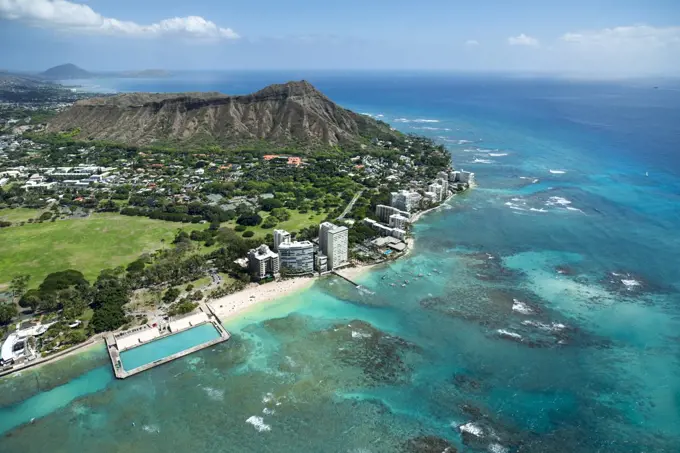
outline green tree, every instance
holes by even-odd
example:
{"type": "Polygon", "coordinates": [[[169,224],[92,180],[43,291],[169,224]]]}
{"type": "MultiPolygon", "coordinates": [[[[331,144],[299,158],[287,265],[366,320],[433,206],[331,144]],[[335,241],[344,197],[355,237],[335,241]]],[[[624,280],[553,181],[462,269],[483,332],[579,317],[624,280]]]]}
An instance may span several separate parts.
{"type": "Polygon", "coordinates": [[[23,295],[19,301],[19,305],[24,308],[30,308],[33,312],[37,309],[40,304],[40,292],[36,289],[32,289],[23,294],[23,295]]]}
{"type": "Polygon", "coordinates": [[[10,290],[12,293],[12,301],[19,299],[23,296],[26,291],[30,277],[30,275],[23,274],[25,275],[19,275],[12,278],[10,285],[10,290]]]}
{"type": "Polygon", "coordinates": [[[16,306],[13,304],[0,304],[0,325],[4,325],[9,323],[18,313],[16,306]]]}
{"type": "Polygon", "coordinates": [[[180,290],[174,287],[170,287],[165,293],[163,297],[163,302],[169,304],[175,301],[180,294],[180,290]]]}

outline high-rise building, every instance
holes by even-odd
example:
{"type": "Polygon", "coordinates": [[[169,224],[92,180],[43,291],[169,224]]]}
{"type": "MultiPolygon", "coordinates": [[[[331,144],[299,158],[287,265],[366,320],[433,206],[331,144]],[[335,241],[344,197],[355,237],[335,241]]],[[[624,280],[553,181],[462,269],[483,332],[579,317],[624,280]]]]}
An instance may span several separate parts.
{"type": "Polygon", "coordinates": [[[473,184],[474,182],[475,175],[473,172],[461,171],[460,170],[458,177],[458,181],[464,183],[473,184]]]}
{"type": "Polygon", "coordinates": [[[321,253],[316,253],[315,258],[315,268],[317,272],[322,273],[327,271],[328,269],[328,260],[327,256],[321,253]]]}
{"type": "Polygon", "coordinates": [[[440,202],[442,199],[443,189],[442,185],[437,182],[434,182],[428,186],[428,192],[431,192],[435,194],[435,201],[440,202]]]}
{"type": "Polygon", "coordinates": [[[327,256],[328,264],[328,269],[332,270],[348,262],[348,228],[343,226],[337,226],[329,222],[324,222],[320,225],[319,238],[319,244],[321,252],[327,256]]]}
{"type": "Polygon", "coordinates": [[[280,260],[280,267],[291,273],[300,274],[312,273],[314,270],[314,244],[308,241],[294,242],[288,241],[278,244],[278,252],[280,260]]]}
{"type": "Polygon", "coordinates": [[[248,254],[249,269],[254,278],[258,280],[270,276],[276,277],[279,275],[280,265],[279,255],[270,250],[268,246],[263,244],[255,249],[250,250],[248,254]]]}
{"type": "Polygon", "coordinates": [[[397,214],[407,218],[411,218],[409,212],[403,211],[391,206],[381,205],[376,205],[376,215],[382,223],[388,223],[391,216],[397,214]]]}
{"type": "Polygon", "coordinates": [[[391,236],[400,239],[404,239],[406,235],[406,231],[400,228],[392,227],[382,224],[371,219],[365,218],[363,221],[364,223],[372,228],[381,236],[391,236]]]}
{"type": "Polygon", "coordinates": [[[449,191],[449,185],[448,178],[440,178],[436,180],[442,187],[441,201],[443,201],[448,197],[449,191]]]}
{"type": "Polygon", "coordinates": [[[391,193],[391,206],[398,209],[402,211],[410,212],[413,210],[418,208],[421,199],[421,195],[417,192],[405,190],[400,191],[391,193]]]}
{"type": "Polygon", "coordinates": [[[273,234],[274,238],[274,251],[278,251],[279,244],[286,242],[288,242],[291,240],[291,236],[289,232],[280,229],[276,229],[273,234]]]}
{"type": "Polygon", "coordinates": [[[399,214],[394,214],[389,217],[389,226],[393,228],[397,228],[405,231],[409,222],[409,218],[399,214]]]}

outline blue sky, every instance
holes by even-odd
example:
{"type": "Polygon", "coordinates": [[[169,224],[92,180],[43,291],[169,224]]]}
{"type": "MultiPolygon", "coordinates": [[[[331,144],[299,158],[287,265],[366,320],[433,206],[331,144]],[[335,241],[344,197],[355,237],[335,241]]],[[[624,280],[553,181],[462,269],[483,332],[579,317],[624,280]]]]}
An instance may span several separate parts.
{"type": "Polygon", "coordinates": [[[680,75],[680,0],[464,0],[346,0],[339,2],[303,0],[250,0],[246,2],[206,0],[0,0],[0,68],[19,70],[39,70],[69,61],[90,70],[157,69],[384,69],[527,72],[548,72],[603,76],[667,74],[680,75]]]}

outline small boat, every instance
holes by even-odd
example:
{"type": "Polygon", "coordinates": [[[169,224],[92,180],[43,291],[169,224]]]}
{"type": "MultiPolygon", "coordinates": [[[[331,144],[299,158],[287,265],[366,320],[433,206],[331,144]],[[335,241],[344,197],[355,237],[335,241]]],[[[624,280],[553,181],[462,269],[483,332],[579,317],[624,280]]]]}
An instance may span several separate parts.
{"type": "Polygon", "coordinates": [[[404,287],[408,286],[405,284],[400,285],[403,287],[404,287]]]}

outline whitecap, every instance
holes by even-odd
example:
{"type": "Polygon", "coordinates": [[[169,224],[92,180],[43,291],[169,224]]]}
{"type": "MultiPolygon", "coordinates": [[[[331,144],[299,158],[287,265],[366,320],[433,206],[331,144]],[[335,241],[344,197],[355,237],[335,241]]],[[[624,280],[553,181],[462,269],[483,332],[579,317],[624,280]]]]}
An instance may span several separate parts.
{"type": "Polygon", "coordinates": [[[509,337],[516,339],[522,339],[522,337],[520,334],[503,329],[497,329],[497,331],[496,332],[502,336],[506,336],[509,337]]]}
{"type": "Polygon", "coordinates": [[[273,409],[267,408],[265,407],[262,412],[266,415],[271,415],[275,414],[276,411],[273,409]]]}
{"type": "Polygon", "coordinates": [[[632,279],[622,279],[621,282],[625,285],[627,290],[631,290],[636,287],[641,286],[641,284],[639,281],[632,279]]]}
{"type": "Polygon", "coordinates": [[[532,208],[534,207],[530,208],[530,211],[536,212],[540,212],[544,213],[549,211],[548,210],[541,208],[532,208]]]}
{"type": "Polygon", "coordinates": [[[398,118],[394,120],[395,122],[408,123],[438,123],[441,121],[434,119],[412,119],[402,118],[398,118]]]}
{"type": "Polygon", "coordinates": [[[507,153],[488,153],[489,156],[494,157],[501,157],[506,156],[509,154],[507,153]]]}
{"type": "Polygon", "coordinates": [[[263,396],[262,401],[265,405],[266,404],[274,400],[274,396],[270,391],[263,396]]]}
{"type": "Polygon", "coordinates": [[[567,326],[561,323],[554,323],[548,324],[536,321],[527,320],[522,322],[523,326],[524,325],[535,327],[545,331],[551,331],[551,332],[564,330],[567,326]]]}
{"type": "Polygon", "coordinates": [[[250,416],[246,421],[246,423],[248,423],[252,425],[260,432],[271,431],[271,427],[269,425],[265,424],[263,418],[259,416],[250,416]]]}
{"type": "Polygon", "coordinates": [[[473,435],[477,437],[482,437],[484,436],[484,432],[482,428],[478,426],[471,422],[467,423],[459,426],[458,429],[462,432],[466,432],[473,435]]]}
{"type": "Polygon", "coordinates": [[[549,201],[545,204],[554,205],[559,205],[566,206],[571,204],[572,202],[569,200],[565,198],[557,196],[549,197],[549,201]]]}
{"type": "Polygon", "coordinates": [[[209,387],[203,387],[203,389],[206,393],[209,398],[216,401],[220,401],[224,399],[224,390],[220,390],[209,387]]]}
{"type": "Polygon", "coordinates": [[[473,143],[474,142],[470,140],[460,139],[459,141],[458,139],[458,144],[461,145],[471,143],[473,143]]]}
{"type": "Polygon", "coordinates": [[[549,172],[553,174],[565,174],[566,172],[567,171],[561,170],[556,170],[550,169],[549,172]]]}
{"type": "Polygon", "coordinates": [[[484,159],[476,158],[470,163],[475,163],[490,164],[494,162],[493,160],[488,159],[484,159]]]}
{"type": "Polygon", "coordinates": [[[352,331],[351,334],[352,338],[370,338],[372,334],[368,333],[361,333],[363,332],[352,331]]]}
{"type": "Polygon", "coordinates": [[[517,299],[513,299],[513,301],[512,310],[527,315],[533,314],[534,312],[528,305],[521,301],[517,299]]]}
{"type": "Polygon", "coordinates": [[[508,449],[505,447],[497,443],[493,443],[488,445],[488,451],[491,453],[507,453],[508,449]]]}
{"type": "Polygon", "coordinates": [[[145,425],[141,428],[146,432],[151,433],[159,433],[160,431],[159,427],[155,425],[145,425]]]}

